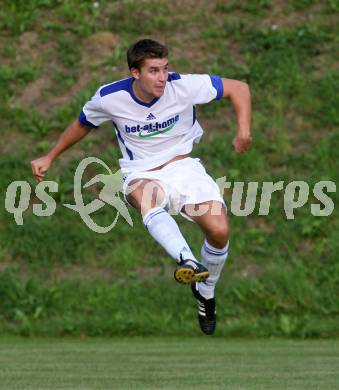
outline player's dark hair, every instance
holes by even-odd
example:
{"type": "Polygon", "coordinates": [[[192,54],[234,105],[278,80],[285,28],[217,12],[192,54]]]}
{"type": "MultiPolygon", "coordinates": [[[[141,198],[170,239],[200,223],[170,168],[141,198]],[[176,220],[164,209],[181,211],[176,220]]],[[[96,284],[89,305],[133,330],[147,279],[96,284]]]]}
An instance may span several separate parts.
{"type": "Polygon", "coordinates": [[[160,59],[168,57],[168,48],[160,43],[151,39],[143,39],[138,41],[131,45],[127,52],[127,60],[129,69],[135,68],[140,70],[145,60],[149,58],[160,58],[160,59]]]}

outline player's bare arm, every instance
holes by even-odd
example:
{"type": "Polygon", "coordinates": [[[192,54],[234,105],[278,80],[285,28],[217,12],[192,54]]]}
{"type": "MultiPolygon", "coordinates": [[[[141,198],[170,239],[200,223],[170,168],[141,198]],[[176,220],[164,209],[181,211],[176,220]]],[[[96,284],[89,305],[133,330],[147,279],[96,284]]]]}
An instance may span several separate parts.
{"type": "Polygon", "coordinates": [[[249,87],[247,83],[236,80],[222,78],[223,88],[223,97],[227,97],[231,99],[237,118],[237,134],[232,143],[237,153],[242,153],[249,149],[251,145],[252,141],[251,134],[251,97],[249,87]]]}
{"type": "Polygon", "coordinates": [[[80,123],[78,119],[77,119],[67,127],[65,131],[61,135],[55,145],[46,155],[34,160],[31,162],[32,170],[34,176],[39,182],[43,180],[46,172],[49,168],[53,161],[63,152],[71,146],[79,141],[88,134],[91,128],[80,123]]]}

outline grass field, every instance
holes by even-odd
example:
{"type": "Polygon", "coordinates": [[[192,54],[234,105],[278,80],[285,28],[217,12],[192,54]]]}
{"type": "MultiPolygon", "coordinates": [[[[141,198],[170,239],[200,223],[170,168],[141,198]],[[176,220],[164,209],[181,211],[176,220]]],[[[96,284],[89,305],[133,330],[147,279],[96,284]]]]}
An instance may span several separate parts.
{"type": "Polygon", "coordinates": [[[316,341],[270,340],[233,340],[199,337],[201,338],[166,338],[92,339],[1,339],[0,344],[0,389],[35,389],[73,389],[208,389],[338,389],[339,381],[339,341],[327,340],[316,341]]]}

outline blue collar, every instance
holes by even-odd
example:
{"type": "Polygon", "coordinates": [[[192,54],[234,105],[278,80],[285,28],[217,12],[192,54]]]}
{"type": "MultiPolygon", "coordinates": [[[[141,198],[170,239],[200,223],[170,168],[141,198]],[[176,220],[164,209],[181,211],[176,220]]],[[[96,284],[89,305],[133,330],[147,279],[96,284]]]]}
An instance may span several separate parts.
{"type": "Polygon", "coordinates": [[[151,102],[147,103],[141,100],[134,94],[133,87],[133,83],[135,80],[135,78],[131,77],[130,80],[130,84],[128,89],[131,96],[135,102],[141,105],[146,107],[150,107],[156,103],[160,98],[159,97],[155,97],[151,102]]]}

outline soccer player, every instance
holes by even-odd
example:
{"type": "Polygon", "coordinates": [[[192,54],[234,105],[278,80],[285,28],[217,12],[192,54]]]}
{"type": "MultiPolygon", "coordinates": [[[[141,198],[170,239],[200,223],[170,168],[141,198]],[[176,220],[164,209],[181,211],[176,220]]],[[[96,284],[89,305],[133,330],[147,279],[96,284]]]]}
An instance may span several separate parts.
{"type": "Polygon", "coordinates": [[[192,292],[198,303],[198,316],[200,327],[205,334],[213,334],[216,327],[215,287],[227,257],[229,245],[229,226],[224,202],[217,185],[205,170],[199,159],[189,157],[194,143],[198,143],[203,133],[195,114],[195,105],[230,97],[237,117],[237,133],[232,143],[236,152],[241,153],[247,150],[251,145],[250,123],[251,119],[251,99],[248,85],[244,82],[208,75],[172,73],[168,71],[168,47],[150,39],[144,39],[135,43],[128,49],[127,60],[131,77],[102,86],[84,106],[78,118],[62,134],[54,147],[44,156],[32,161],[32,171],[38,181],[43,180],[45,173],[57,156],[106,121],[113,123],[122,155],[119,162],[124,178],[124,194],[128,202],[140,212],[145,226],[149,233],[178,263],[174,276],[179,283],[190,284],[192,292]],[[198,224],[205,236],[199,260],[195,257],[172,216],[173,211],[198,224]]]}

